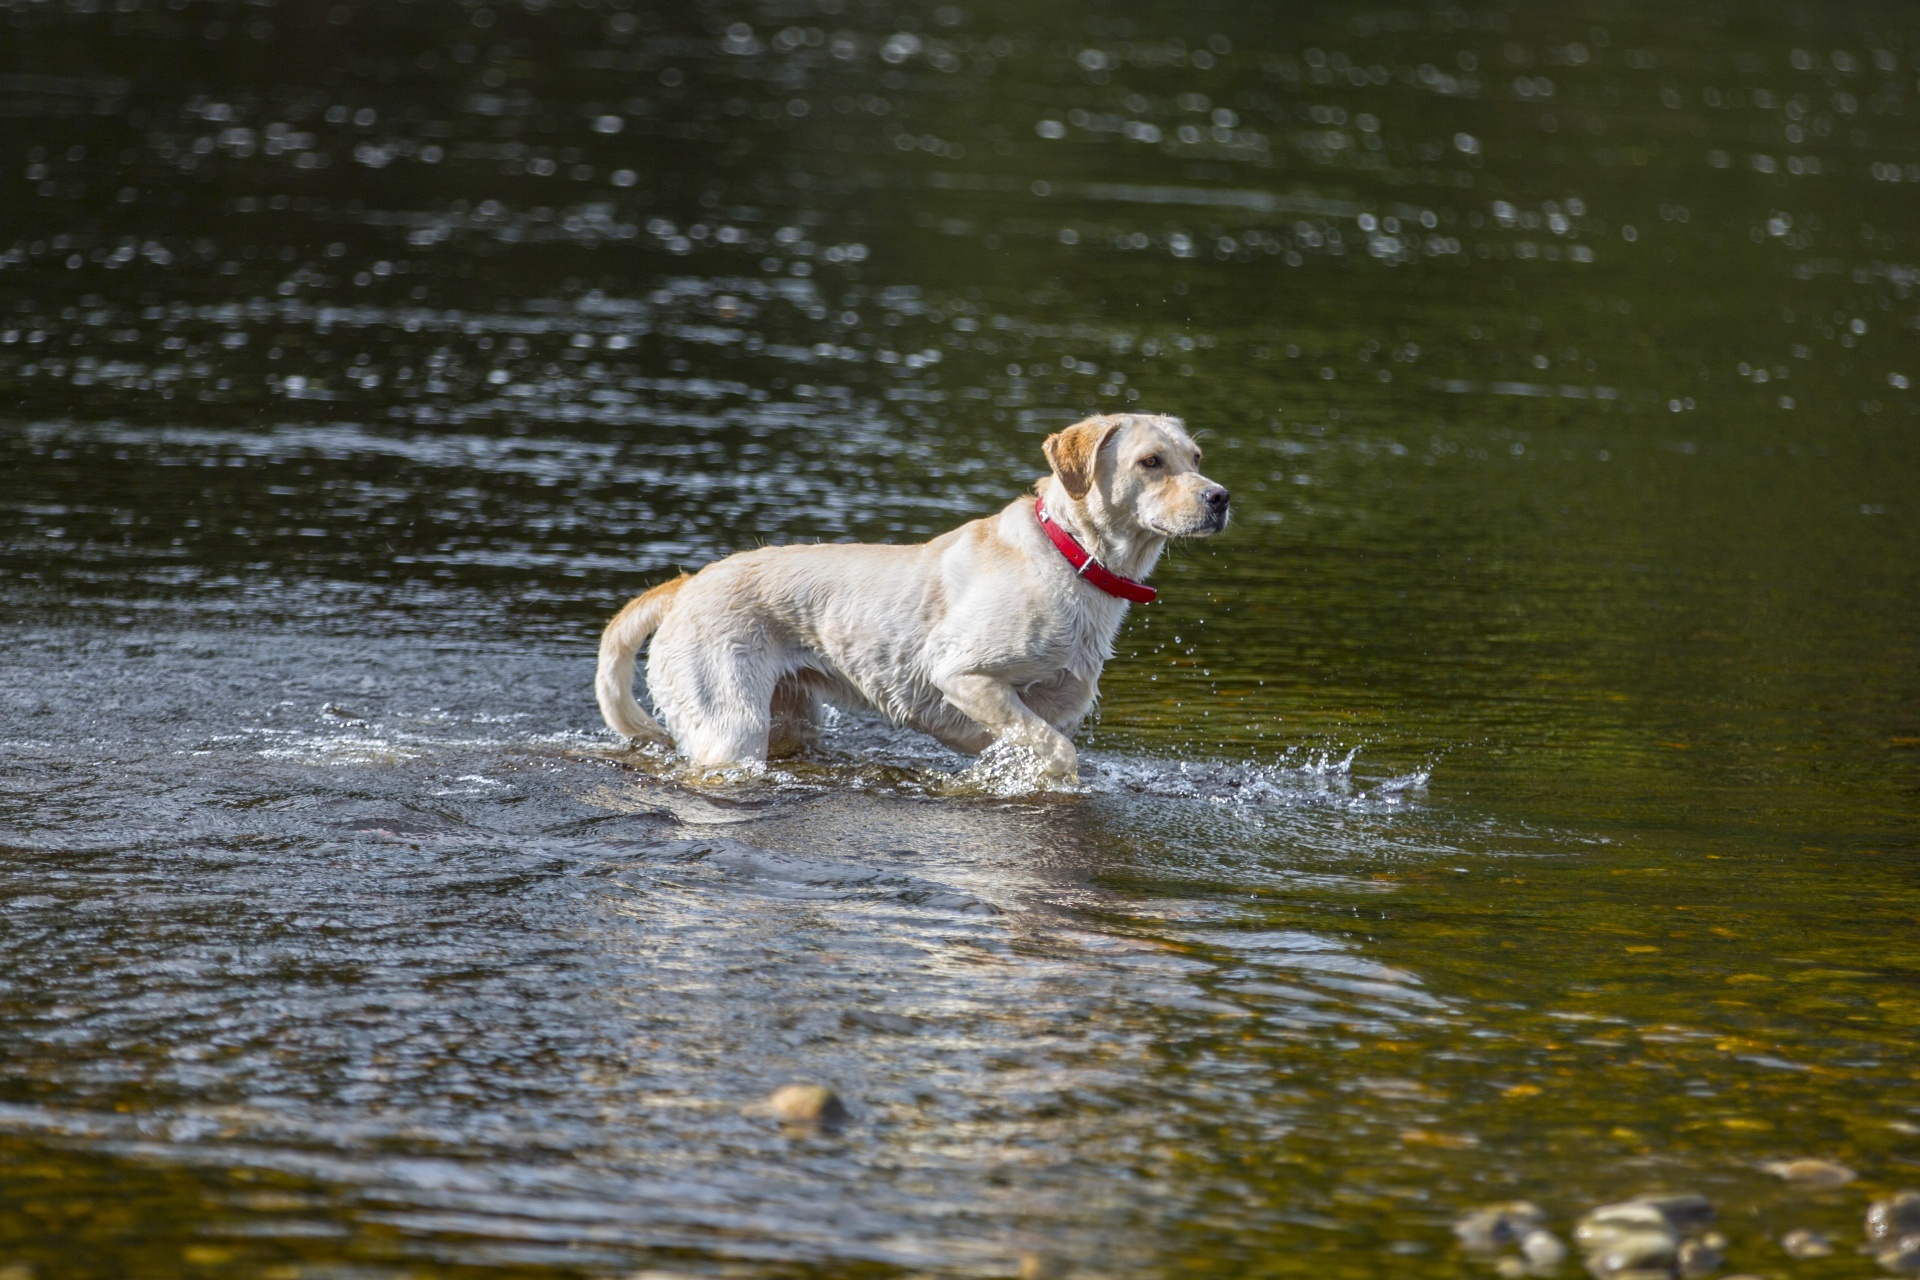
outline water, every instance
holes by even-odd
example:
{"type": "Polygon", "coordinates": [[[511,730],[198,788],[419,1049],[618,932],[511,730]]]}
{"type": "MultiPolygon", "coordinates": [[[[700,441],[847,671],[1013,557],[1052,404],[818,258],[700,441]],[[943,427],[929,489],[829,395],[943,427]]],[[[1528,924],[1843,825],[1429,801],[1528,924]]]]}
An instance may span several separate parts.
{"type": "Polygon", "coordinates": [[[1920,710],[1914,99],[1920,36],[1906,7],[1623,5],[1577,9],[875,4],[174,5],[16,3],[0,16],[0,611],[0,883],[0,1262],[47,1276],[1010,1275],[1028,1253],[1095,1275],[1487,1275],[1447,1231],[1466,1207],[1526,1195],[1565,1225],[1599,1200],[1662,1186],[1714,1197],[1736,1270],[1779,1271],[1788,1227],[1836,1232],[1841,1252],[1804,1273],[1849,1275],[1866,1197],[1920,1180],[1915,856],[1920,710]],[[1023,796],[925,740],[852,718],[784,773],[714,789],[615,748],[589,693],[597,627],[626,597],[677,569],[766,541],[919,538],[998,507],[1039,471],[1041,436],[1093,408],[1183,413],[1237,502],[1229,535],[1174,554],[1123,634],[1077,796],[1023,796]],[[842,1131],[796,1136],[741,1110],[789,1079],[830,1083],[854,1112],[842,1131]],[[1803,1154],[1847,1161],[1858,1183],[1794,1192],[1756,1166],[1803,1154]]]}

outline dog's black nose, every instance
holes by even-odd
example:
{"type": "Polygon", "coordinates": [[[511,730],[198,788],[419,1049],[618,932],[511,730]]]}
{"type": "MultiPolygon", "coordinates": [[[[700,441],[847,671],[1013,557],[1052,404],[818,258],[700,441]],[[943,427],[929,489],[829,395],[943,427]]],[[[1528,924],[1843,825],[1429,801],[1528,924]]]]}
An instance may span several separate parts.
{"type": "Polygon", "coordinates": [[[1230,499],[1229,491],[1223,487],[1217,486],[1212,486],[1203,491],[1202,498],[1216,513],[1223,513],[1228,506],[1230,499]]]}

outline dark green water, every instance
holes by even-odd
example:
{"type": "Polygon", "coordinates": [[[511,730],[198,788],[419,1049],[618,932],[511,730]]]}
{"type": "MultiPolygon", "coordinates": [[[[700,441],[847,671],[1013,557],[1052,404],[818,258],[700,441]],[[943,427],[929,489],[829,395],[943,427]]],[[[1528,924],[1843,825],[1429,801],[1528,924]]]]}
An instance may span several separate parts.
{"type": "Polygon", "coordinates": [[[1853,1250],[1868,1197],[1920,1182],[1920,397],[1920,26],[1908,5],[1367,7],[525,1],[521,6],[14,0],[0,13],[0,1114],[0,1275],[75,1276],[1007,1276],[1031,1253],[1091,1276],[1490,1276],[1447,1229],[1476,1203],[1527,1196],[1565,1227],[1600,1200],[1664,1187],[1713,1197],[1735,1271],[1837,1278],[1874,1272],[1853,1250]],[[1174,555],[1123,635],[1076,797],[993,797],[954,782],[968,763],[910,735],[849,721],[817,756],[760,783],[702,793],[614,752],[589,692],[597,628],[625,598],[673,570],[769,540],[919,538],[1000,506],[1040,471],[1043,434],[1095,408],[1181,413],[1236,496],[1230,534],[1174,555]],[[839,1133],[795,1138],[740,1110],[788,1079],[830,1083],[854,1113],[839,1133]],[[1756,1166],[1803,1154],[1846,1161],[1859,1181],[1796,1192],[1756,1166]],[[1835,1257],[1793,1263],[1774,1241],[1798,1225],[1834,1233],[1835,1257]]]}

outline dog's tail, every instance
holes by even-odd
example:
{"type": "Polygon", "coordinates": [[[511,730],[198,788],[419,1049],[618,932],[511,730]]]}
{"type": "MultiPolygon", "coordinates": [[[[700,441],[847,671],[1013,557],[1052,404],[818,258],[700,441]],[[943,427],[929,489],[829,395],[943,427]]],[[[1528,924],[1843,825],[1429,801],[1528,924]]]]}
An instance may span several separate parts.
{"type": "Polygon", "coordinates": [[[643,645],[657,629],[674,598],[691,576],[685,573],[655,587],[630,601],[608,624],[601,638],[596,679],[596,695],[604,720],[613,731],[625,737],[667,743],[671,739],[661,725],[639,704],[632,691],[636,658],[643,645]]]}

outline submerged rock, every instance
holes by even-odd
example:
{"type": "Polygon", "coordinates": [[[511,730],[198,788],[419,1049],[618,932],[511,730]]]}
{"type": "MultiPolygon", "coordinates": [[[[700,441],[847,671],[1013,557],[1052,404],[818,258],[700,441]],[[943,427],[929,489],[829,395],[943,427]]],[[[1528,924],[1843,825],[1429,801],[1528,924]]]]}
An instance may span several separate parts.
{"type": "Polygon", "coordinates": [[[1590,1213],[1576,1224],[1573,1237],[1583,1248],[1592,1249],[1602,1247],[1619,1236],[1647,1231],[1656,1231],[1674,1234],[1671,1224],[1655,1210],[1639,1206],[1607,1206],[1590,1213]]]}
{"type": "Polygon", "coordinates": [[[1865,1219],[1865,1233],[1868,1240],[1873,1243],[1888,1242],[1920,1232],[1920,1192],[1908,1190],[1873,1202],[1868,1208],[1865,1219]]]}
{"type": "Polygon", "coordinates": [[[1829,1237],[1818,1231],[1808,1228],[1799,1228],[1787,1232],[1781,1237],[1779,1242],[1783,1250],[1791,1257],[1803,1260],[1833,1255],[1834,1247],[1829,1237]]]}
{"type": "Polygon", "coordinates": [[[1672,1276],[1679,1242],[1671,1231],[1654,1228],[1622,1229],[1603,1245],[1590,1252],[1586,1260],[1587,1270],[1599,1280],[1619,1280],[1646,1275],[1672,1276]]]}
{"type": "Polygon", "coordinates": [[[1067,1274],[1065,1266],[1055,1259],[1036,1253],[1025,1253],[1020,1256],[1017,1274],[1020,1280],[1059,1280],[1067,1274]]]}
{"type": "Polygon", "coordinates": [[[1603,1252],[1639,1236],[1651,1234],[1665,1237],[1671,1247],[1677,1249],[1680,1238],[1659,1227],[1606,1226],[1585,1228],[1576,1231],[1576,1240],[1591,1267],[1593,1259],[1603,1252]]]}
{"type": "Polygon", "coordinates": [[[1722,1264],[1725,1239],[1716,1232],[1700,1233],[1713,1219],[1714,1211],[1706,1197],[1690,1193],[1645,1195],[1593,1209],[1575,1226],[1575,1239],[1586,1252],[1586,1269],[1599,1280],[1671,1280],[1677,1274],[1691,1280],[1708,1275],[1722,1264]]]}
{"type": "Polygon", "coordinates": [[[1628,1202],[1649,1206],[1661,1213],[1673,1229],[1684,1234],[1708,1226],[1714,1219],[1715,1213],[1710,1201],[1705,1196],[1695,1193],[1641,1195],[1628,1202]]]}
{"type": "Polygon", "coordinates": [[[845,1122],[849,1117],[844,1104],[832,1090],[822,1085],[796,1083],[782,1086],[761,1103],[750,1106],[747,1110],[750,1114],[770,1115],[784,1124],[796,1125],[833,1126],[845,1122]]]}
{"type": "Polygon", "coordinates": [[[1564,1262],[1568,1253],[1567,1246],[1551,1232],[1537,1228],[1526,1233],[1520,1240],[1520,1249],[1529,1266],[1544,1271],[1556,1268],[1564,1262]]]}
{"type": "Polygon", "coordinates": [[[1675,1260],[1679,1275],[1686,1280],[1701,1280],[1717,1271],[1724,1263],[1724,1254],[1719,1246],[1725,1242],[1723,1237],[1718,1243],[1704,1239],[1688,1240],[1680,1245],[1675,1260]]]}
{"type": "Polygon", "coordinates": [[[1463,1246],[1474,1251],[1490,1252],[1518,1242],[1525,1236],[1543,1226],[1546,1215],[1537,1205],[1523,1200],[1489,1205],[1465,1214],[1453,1224],[1453,1229],[1463,1246]]]}
{"type": "Polygon", "coordinates": [[[1899,1238],[1890,1245],[1875,1252],[1874,1258],[1883,1268],[1897,1273],[1908,1274],[1920,1272],[1920,1233],[1899,1238]]]}
{"type": "Polygon", "coordinates": [[[1611,1240],[1625,1234],[1648,1232],[1662,1232],[1675,1237],[1695,1232],[1713,1221],[1713,1208],[1705,1197],[1694,1194],[1646,1195],[1596,1208],[1582,1218],[1575,1228],[1575,1240],[1588,1249],[1604,1248],[1611,1240]]]}
{"type": "Polygon", "coordinates": [[[1857,1176],[1854,1170],[1838,1162],[1816,1158],[1798,1158],[1763,1162],[1759,1168],[1788,1182],[1811,1188],[1827,1188],[1840,1186],[1852,1182],[1857,1176]]]}

